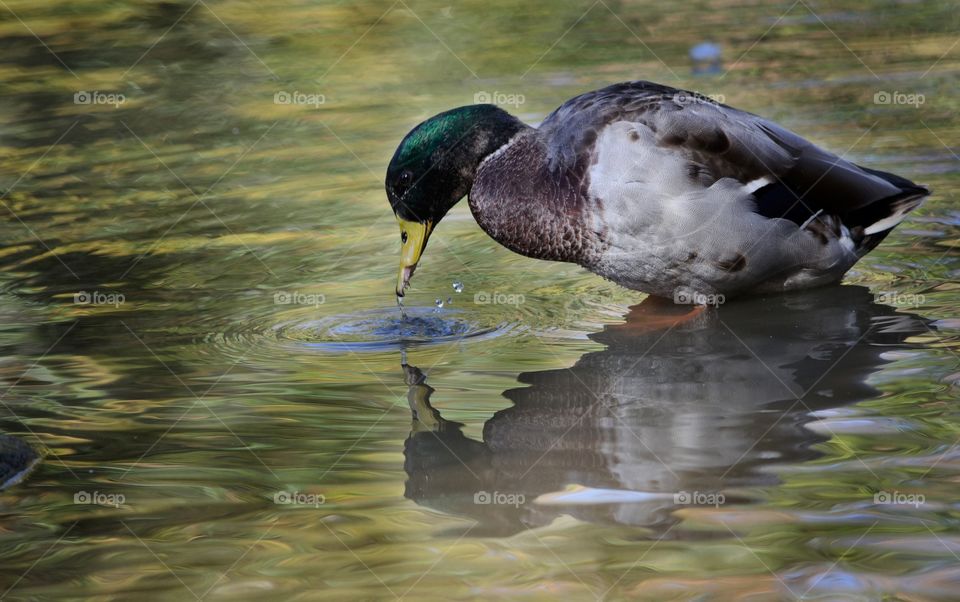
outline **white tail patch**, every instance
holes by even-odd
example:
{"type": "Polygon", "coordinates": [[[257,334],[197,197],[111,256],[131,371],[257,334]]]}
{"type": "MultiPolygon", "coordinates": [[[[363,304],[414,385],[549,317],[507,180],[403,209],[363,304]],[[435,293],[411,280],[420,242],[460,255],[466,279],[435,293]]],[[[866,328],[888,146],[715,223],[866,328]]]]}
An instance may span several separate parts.
{"type": "Polygon", "coordinates": [[[901,202],[893,214],[878,221],[865,228],[864,235],[871,235],[891,229],[903,221],[908,213],[919,206],[921,199],[911,199],[911,202],[901,202]]]}
{"type": "Polygon", "coordinates": [[[805,230],[822,212],[823,214],[823,209],[820,209],[809,218],[800,226],[800,230],[805,230]]]}
{"type": "Polygon", "coordinates": [[[757,190],[771,183],[770,179],[764,176],[745,183],[744,185],[743,185],[747,192],[751,194],[757,190]]]}

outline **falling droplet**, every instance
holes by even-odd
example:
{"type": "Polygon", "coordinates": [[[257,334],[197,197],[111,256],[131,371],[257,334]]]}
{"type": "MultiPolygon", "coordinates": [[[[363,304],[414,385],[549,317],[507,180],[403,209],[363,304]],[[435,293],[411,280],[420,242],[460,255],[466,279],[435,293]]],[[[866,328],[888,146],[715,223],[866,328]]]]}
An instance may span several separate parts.
{"type": "Polygon", "coordinates": [[[399,296],[396,297],[397,301],[397,304],[401,312],[401,319],[404,320],[406,319],[406,315],[405,310],[403,303],[403,298],[399,296]]]}
{"type": "Polygon", "coordinates": [[[438,298],[435,300],[435,304],[438,309],[444,307],[444,303],[442,299],[438,298]]]}
{"type": "Polygon", "coordinates": [[[454,281],[452,284],[453,290],[457,293],[462,293],[464,289],[463,283],[459,281],[454,281]]]}
{"type": "Polygon", "coordinates": [[[446,302],[448,305],[452,303],[452,297],[448,297],[446,302]]]}

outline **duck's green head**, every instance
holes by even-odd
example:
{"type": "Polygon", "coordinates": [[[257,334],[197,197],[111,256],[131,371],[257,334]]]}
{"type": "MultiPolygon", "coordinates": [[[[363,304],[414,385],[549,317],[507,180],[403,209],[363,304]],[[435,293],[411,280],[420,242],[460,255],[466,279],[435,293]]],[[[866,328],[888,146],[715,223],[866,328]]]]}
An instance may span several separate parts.
{"type": "Polygon", "coordinates": [[[506,112],[492,105],[470,105],[441,113],[419,124],[403,138],[388,166],[385,183],[387,197],[399,223],[402,248],[396,295],[402,297],[429,239],[433,229],[452,207],[470,191],[480,162],[487,156],[508,142],[515,133],[526,126],[506,112]]]}

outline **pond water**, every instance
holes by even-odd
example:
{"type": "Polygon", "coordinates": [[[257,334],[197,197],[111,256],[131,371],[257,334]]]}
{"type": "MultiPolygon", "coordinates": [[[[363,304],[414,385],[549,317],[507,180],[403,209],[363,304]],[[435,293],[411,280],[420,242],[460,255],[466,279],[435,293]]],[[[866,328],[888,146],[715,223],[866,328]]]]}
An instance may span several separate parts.
{"type": "Polygon", "coordinates": [[[0,257],[0,483],[0,599],[68,599],[543,599],[955,599],[960,580],[960,418],[956,407],[960,383],[960,210],[957,203],[958,13],[951,2],[707,2],[406,0],[256,3],[225,0],[134,2],[8,0],[0,4],[0,188],[4,205],[0,257]],[[928,184],[936,193],[836,288],[731,303],[703,312],[664,308],[567,264],[537,262],[510,253],[480,232],[463,203],[439,226],[408,294],[403,322],[393,296],[400,240],[382,189],[383,172],[398,141],[413,124],[444,109],[490,98],[532,124],[576,93],[628,79],[648,79],[690,89],[764,115],[851,159],[928,184]],[[721,46],[720,64],[690,65],[689,49],[707,41],[721,46]]]}

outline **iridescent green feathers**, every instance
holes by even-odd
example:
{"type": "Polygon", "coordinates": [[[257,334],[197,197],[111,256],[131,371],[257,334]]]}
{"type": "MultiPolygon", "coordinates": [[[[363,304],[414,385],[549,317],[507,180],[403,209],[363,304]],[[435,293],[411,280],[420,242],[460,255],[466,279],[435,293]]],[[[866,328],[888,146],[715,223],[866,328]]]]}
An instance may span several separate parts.
{"type": "Polygon", "coordinates": [[[408,133],[398,147],[387,170],[385,186],[394,213],[402,219],[420,222],[438,222],[454,204],[468,193],[478,166],[482,159],[502,146],[520,129],[527,126],[504,111],[492,105],[470,105],[443,112],[421,123],[408,133]]]}

